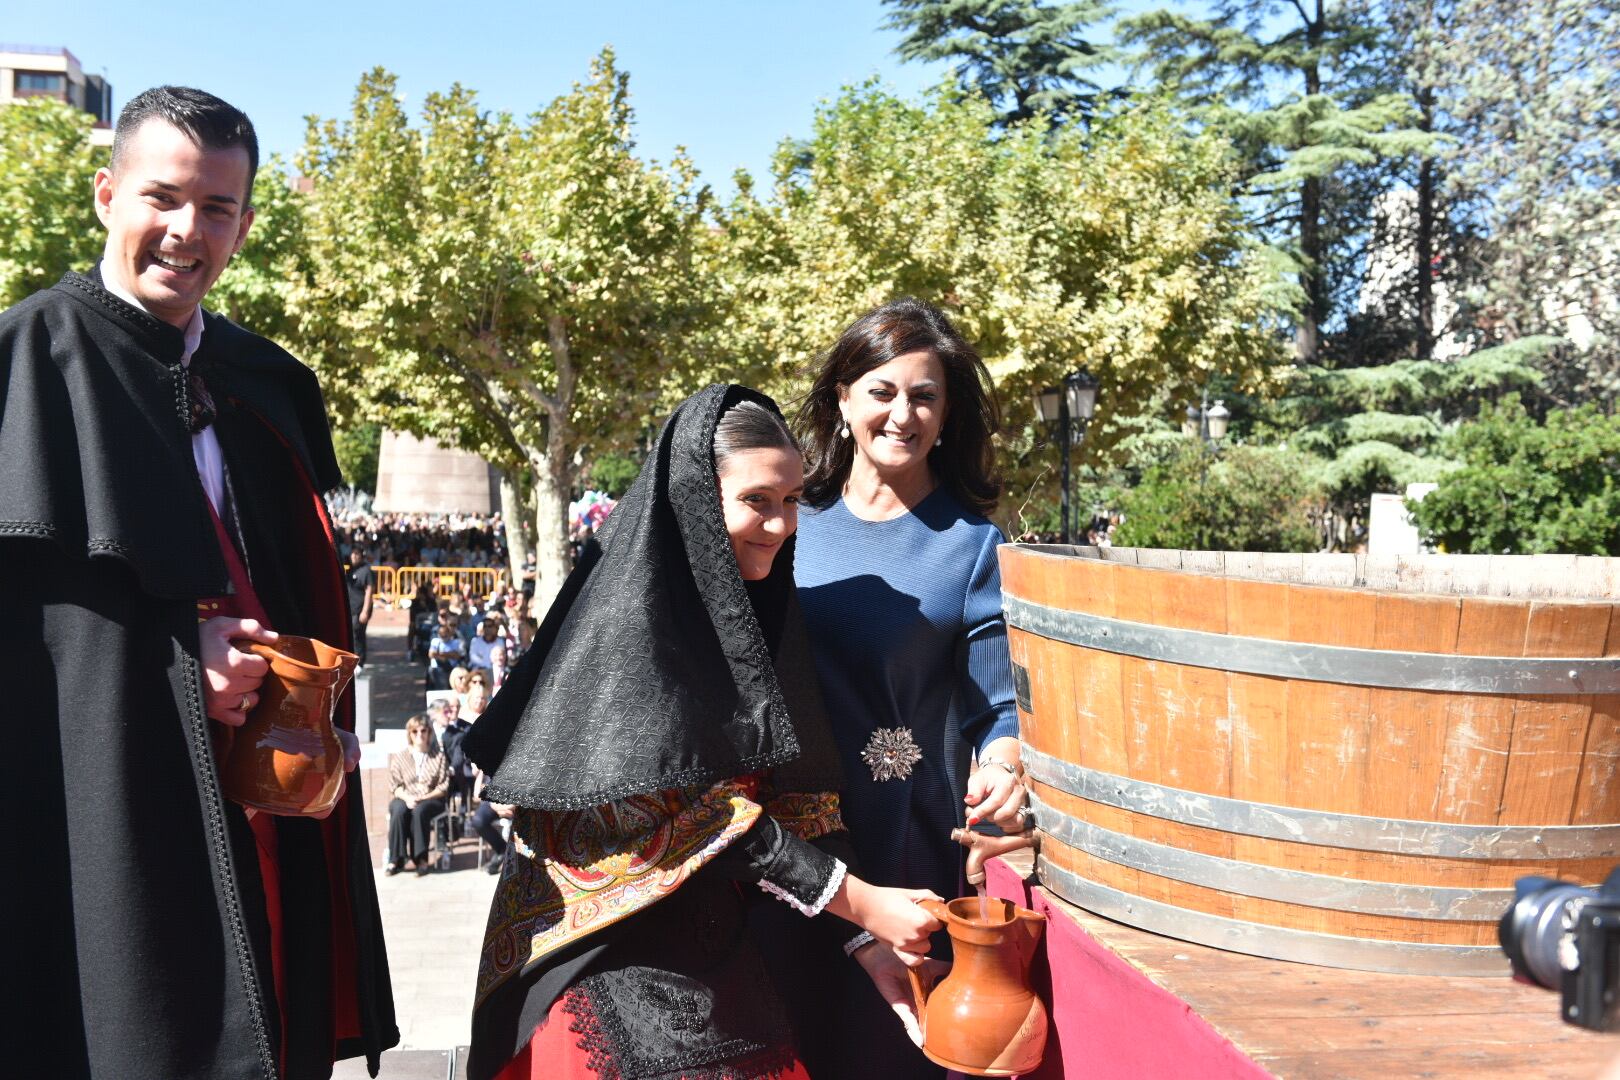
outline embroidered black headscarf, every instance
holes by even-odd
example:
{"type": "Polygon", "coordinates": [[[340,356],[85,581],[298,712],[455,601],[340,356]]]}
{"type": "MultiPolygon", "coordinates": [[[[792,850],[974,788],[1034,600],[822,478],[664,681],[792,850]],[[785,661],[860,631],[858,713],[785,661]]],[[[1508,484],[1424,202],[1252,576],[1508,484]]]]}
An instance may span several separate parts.
{"type": "Polygon", "coordinates": [[[660,789],[695,786],[774,767],[779,790],[838,790],[841,778],[792,584],[793,539],[781,547],[766,580],[744,584],[730,544],[717,489],[712,443],[719,418],[731,405],[751,399],[781,415],[773,400],[746,387],[716,384],[687,399],[672,415],[640,473],[562,588],[525,655],[462,744],[470,758],[490,775],[489,798],[544,810],[578,809],[660,789]]]}

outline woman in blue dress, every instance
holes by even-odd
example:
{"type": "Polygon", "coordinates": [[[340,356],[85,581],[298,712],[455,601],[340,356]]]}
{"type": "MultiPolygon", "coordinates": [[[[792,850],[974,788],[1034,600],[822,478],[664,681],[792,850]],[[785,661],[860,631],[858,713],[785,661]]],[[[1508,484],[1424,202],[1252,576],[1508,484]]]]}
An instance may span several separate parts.
{"type": "MultiPolygon", "coordinates": [[[[845,778],[842,808],[863,876],[875,883],[963,895],[963,848],[951,838],[952,829],[982,821],[1020,832],[1024,792],[1018,780],[1020,747],[996,550],[1003,537],[989,518],[999,495],[992,442],[999,420],[988,373],[976,352],[933,305],[906,298],[871,311],[849,326],[826,356],[799,418],[809,461],[794,577],[845,778]]],[[[770,951],[796,1022],[809,1071],[817,1078],[941,1075],[907,1039],[889,1008],[910,1020],[904,969],[889,950],[844,933],[843,951],[810,940],[783,956],[777,927],[760,928],[778,942],[770,951]],[[833,956],[820,966],[807,957],[833,956]]],[[[831,920],[816,920],[827,937],[841,933],[831,920]]],[[[934,956],[948,955],[948,941],[937,935],[934,956]]]]}

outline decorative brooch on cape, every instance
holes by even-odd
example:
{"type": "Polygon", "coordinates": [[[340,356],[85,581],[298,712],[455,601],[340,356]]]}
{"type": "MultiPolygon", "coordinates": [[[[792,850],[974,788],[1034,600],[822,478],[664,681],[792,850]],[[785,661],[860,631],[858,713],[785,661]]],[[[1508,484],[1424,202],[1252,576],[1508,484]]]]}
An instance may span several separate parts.
{"type": "Polygon", "coordinates": [[[190,413],[189,422],[191,433],[195,435],[200,433],[213,423],[217,416],[217,411],[213,398],[200,374],[194,370],[188,369],[186,373],[190,413]]]}
{"type": "Polygon", "coordinates": [[[861,754],[861,758],[871,769],[874,781],[881,782],[893,779],[908,779],[913,767],[922,757],[922,752],[913,739],[911,729],[904,727],[876,729],[861,754]]]}

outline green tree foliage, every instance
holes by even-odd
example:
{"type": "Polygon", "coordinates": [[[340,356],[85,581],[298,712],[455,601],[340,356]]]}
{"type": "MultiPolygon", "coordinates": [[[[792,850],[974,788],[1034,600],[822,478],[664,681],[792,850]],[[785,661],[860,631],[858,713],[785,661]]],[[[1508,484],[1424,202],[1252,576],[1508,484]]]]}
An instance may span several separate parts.
{"type": "MultiPolygon", "coordinates": [[[[1339,335],[1338,352],[1356,363],[1382,362],[1401,356],[1432,359],[1436,345],[1449,333],[1466,335],[1467,325],[1449,299],[1457,295],[1459,260],[1454,257],[1464,239],[1456,224],[1445,184],[1444,154],[1452,147],[1442,95],[1457,73],[1450,32],[1457,19],[1458,0],[1347,0],[1347,18],[1353,23],[1375,27],[1379,33],[1360,50],[1364,70],[1375,72],[1383,84],[1405,93],[1413,103],[1415,128],[1435,139],[1426,152],[1387,157],[1370,166],[1355,168],[1351,185],[1373,213],[1365,239],[1368,246],[1367,274],[1383,277],[1366,307],[1351,314],[1346,332],[1339,335]]],[[[1351,283],[1360,286],[1365,279],[1360,272],[1351,276],[1351,283]]]]}
{"type": "Polygon", "coordinates": [[[1457,465],[1445,449],[1445,436],[1486,404],[1511,392],[1539,386],[1538,359],[1558,344],[1555,338],[1533,338],[1481,351],[1455,361],[1402,360],[1378,366],[1343,368],[1301,367],[1291,373],[1284,393],[1272,401],[1247,400],[1239,405],[1241,420],[1233,429],[1241,435],[1265,442],[1284,443],[1316,460],[1315,476],[1325,504],[1323,540],[1330,546],[1352,546],[1368,518],[1368,506],[1373,492],[1403,491],[1408,483],[1437,481],[1457,465]]]}
{"type": "Polygon", "coordinates": [[[346,483],[359,490],[375,494],[382,433],[381,425],[373,423],[362,423],[333,431],[333,440],[337,459],[346,483]]]}
{"type": "Polygon", "coordinates": [[[896,50],[905,60],[953,62],[963,88],[980,93],[998,110],[1002,123],[1028,120],[1039,114],[1060,118],[1074,113],[1090,115],[1105,91],[1090,77],[1096,69],[1116,59],[1116,49],[1087,39],[1087,29],[1113,16],[1113,6],[1100,0],[1052,4],[1037,0],[884,0],[892,11],[885,25],[906,35],[896,50]]]}
{"type": "Polygon", "coordinates": [[[616,499],[625,493],[640,471],[642,463],[634,457],[620,453],[609,453],[597,458],[590,467],[589,478],[590,486],[616,499]]]}
{"type": "Polygon", "coordinates": [[[1367,56],[1367,66],[1388,72],[1416,104],[1419,128],[1438,137],[1432,153],[1389,160],[1361,177],[1386,210],[1370,240],[1374,251],[1398,256],[1384,266],[1377,311],[1362,319],[1349,351],[1364,358],[1392,354],[1426,357],[1449,335],[1471,348],[1540,335],[1564,336],[1570,342],[1541,356],[1542,394],[1562,406],[1620,394],[1620,306],[1610,270],[1620,262],[1620,181],[1612,164],[1620,158],[1620,69],[1614,61],[1620,16],[1611,5],[1576,4],[1573,0],[1349,0],[1353,18],[1382,30],[1367,56]]]}
{"type": "Polygon", "coordinates": [[[0,253],[0,308],[7,307],[56,282],[67,270],[86,270],[98,260],[105,243],[105,234],[96,217],[92,194],[92,176],[109,158],[106,149],[90,145],[92,117],[72,106],[46,98],[32,98],[0,108],[0,236],[5,238],[0,253]]]}
{"type": "MultiPolygon", "coordinates": [[[[1114,437],[1106,416],[1125,416],[1173,390],[1201,384],[1209,371],[1225,370],[1260,385],[1281,354],[1276,329],[1294,293],[1276,265],[1249,239],[1231,187],[1233,164],[1229,147],[1214,134],[1189,137],[1175,112],[1155,102],[1119,103],[1091,123],[1052,130],[1042,118],[996,132],[994,112],[982,98],[941,91],[924,102],[907,102],[871,84],[850,90],[818,111],[808,156],[786,149],[777,159],[775,190],[763,199],[744,176],[734,203],[721,215],[728,256],[721,270],[728,355],[760,360],[757,376],[794,396],[803,391],[802,370],[858,313],[896,296],[913,295],[939,303],[986,358],[1010,417],[1007,461],[1030,445],[1024,429],[1032,392],[1082,363],[1101,379],[1103,410],[1087,449],[1109,445],[1114,437]]],[[[1013,514],[1041,468],[1033,459],[1012,477],[1005,509],[1013,514]]]]}
{"type": "Polygon", "coordinates": [[[244,245],[210,291],[207,305],[259,334],[287,343],[297,338],[298,326],[287,311],[287,303],[298,279],[299,261],[305,249],[303,196],[297,192],[281,158],[273,157],[260,165],[255,181],[252,201],[255,217],[244,245]]]}
{"type": "Polygon", "coordinates": [[[1322,327],[1333,315],[1333,290],[1356,260],[1347,250],[1365,230],[1369,208],[1366,191],[1346,182],[1354,168],[1369,166],[1385,158],[1427,152],[1434,138],[1415,127],[1412,100],[1361,61],[1377,34],[1372,26],[1351,17],[1350,9],[1321,0],[1220,0],[1207,20],[1171,10],[1154,11],[1122,21],[1123,39],[1142,46],[1159,83],[1193,105],[1201,120],[1231,134],[1247,155],[1247,189],[1257,197],[1257,226],[1284,239],[1297,260],[1306,301],[1296,327],[1296,353],[1304,364],[1320,360],[1322,327]]]}
{"type": "Polygon", "coordinates": [[[473,92],[459,86],[426,97],[419,126],[411,125],[389,73],[377,70],[362,78],[348,120],[312,122],[302,168],[315,181],[305,217],[305,259],[290,303],[309,353],[328,379],[344,383],[366,417],[482,453],[502,467],[532,472],[542,593],[557,588],[567,570],[566,509],[579,461],[648,424],[690,380],[685,345],[708,300],[697,255],[705,195],[684,157],[665,169],[635,156],[627,78],[604,51],[585,82],[525,119],[479,110],[473,92]]]}
{"type": "Polygon", "coordinates": [[[1124,494],[1119,507],[1125,516],[1112,541],[1122,546],[1244,551],[1316,551],[1321,543],[1313,521],[1315,505],[1314,462],[1304,454],[1277,448],[1234,446],[1215,457],[1195,439],[1178,436],[1176,448],[1160,463],[1149,468],[1139,484],[1124,494]]]}
{"type": "Polygon", "coordinates": [[[1593,405],[1549,413],[1544,424],[1538,424],[1514,394],[1498,405],[1485,407],[1476,421],[1459,426],[1446,440],[1445,450],[1462,464],[1443,478],[1439,487],[1412,508],[1413,517],[1426,537],[1451,552],[1474,553],[1620,555],[1620,416],[1605,415],[1593,405]]]}

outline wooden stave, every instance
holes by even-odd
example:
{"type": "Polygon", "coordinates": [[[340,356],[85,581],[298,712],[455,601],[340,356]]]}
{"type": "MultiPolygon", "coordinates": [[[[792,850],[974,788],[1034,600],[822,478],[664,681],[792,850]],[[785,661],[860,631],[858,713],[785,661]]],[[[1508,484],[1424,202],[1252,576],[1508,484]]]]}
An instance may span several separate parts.
{"type": "MultiPolygon", "coordinates": [[[[1192,880],[1175,867],[1147,867],[1120,860],[1110,853],[1094,854],[1065,835],[1051,809],[1065,793],[1032,781],[1040,852],[1059,865],[1106,886],[1192,911],[1283,929],[1369,940],[1468,946],[1495,945],[1497,920],[1508,903],[1491,912],[1480,909],[1456,918],[1427,913],[1356,910],[1354,905],[1324,906],[1305,900],[1278,899],[1275,892],[1247,887],[1269,867],[1335,881],[1351,892],[1371,892],[1381,885],[1406,894],[1428,889],[1480,894],[1507,894],[1518,877],[1531,874],[1596,877],[1613,865],[1611,860],[1493,860],[1478,862],[1472,874],[1433,874],[1430,864],[1448,865],[1454,861],[1420,856],[1382,855],[1384,873],[1369,874],[1345,857],[1354,853],[1279,840],[1254,842],[1267,857],[1258,859],[1252,848],[1233,864],[1239,875],[1231,881],[1192,880]]],[[[1110,812],[1089,816],[1100,828],[1124,836],[1138,836],[1184,853],[1212,847],[1217,830],[1174,825],[1172,835],[1155,834],[1152,826],[1164,820],[1092,804],[1090,809],[1110,812]],[[1207,842],[1186,842],[1189,835],[1207,842]]],[[[1071,797],[1066,811],[1086,803],[1071,797]]],[[[1083,812],[1066,815],[1082,821],[1089,819],[1083,812]]]]}
{"type": "Polygon", "coordinates": [[[1109,652],[1138,659],[1231,673],[1388,690],[1536,697],[1560,695],[1607,695],[1620,693],[1620,665],[1602,657],[1483,656],[1419,650],[1366,649],[1158,626],[1061,609],[1008,595],[1003,612],[1009,625],[1044,638],[1095,652],[1109,652]]]}
{"type": "Polygon", "coordinates": [[[1607,856],[1535,858],[1464,858],[1371,851],[1224,832],[1216,828],[1184,823],[1088,800],[1030,776],[1027,783],[1037,799],[1061,814],[1132,839],[1171,846],[1194,853],[1231,859],[1234,841],[1241,840],[1241,861],[1261,867],[1272,867],[1393,885],[1407,884],[1459,889],[1475,888],[1508,889],[1521,876],[1536,874],[1593,881],[1601,879],[1616,860],[1607,856]]]}
{"type": "MultiPolygon", "coordinates": [[[[1268,716],[1257,695],[1271,695],[1270,717],[1291,706],[1320,709],[1324,698],[1352,695],[1354,688],[1312,685],[1270,677],[1215,673],[1213,680],[1228,679],[1222,716],[1200,733],[1206,741],[1215,738],[1221,722],[1231,726],[1229,754],[1251,753],[1255,760],[1245,771],[1217,762],[1214,781],[1203,784],[1185,774],[1181,762],[1142,761],[1138,744],[1124,731],[1129,710],[1119,687],[1131,688],[1140,699],[1151,691],[1136,689],[1152,680],[1164,683],[1177,666],[1087,651],[1085,664],[1068,665],[1069,647],[1010,628],[1009,641],[1015,664],[1026,671],[1030,681],[1047,683],[1042,696],[1062,700],[1085,696],[1074,710],[1088,724],[1088,738],[1082,746],[1077,728],[1043,723],[1039,712],[1021,711],[1033,744],[1059,756],[1123,775],[1224,796],[1238,776],[1253,776],[1257,782],[1238,793],[1256,801],[1353,814],[1525,826],[1620,822],[1620,783],[1614,782],[1614,755],[1620,748],[1620,695],[1584,696],[1573,708],[1587,710],[1592,734],[1579,758],[1567,756],[1557,777],[1570,820],[1550,821],[1539,814],[1485,804],[1485,793],[1505,786],[1514,715],[1531,707],[1569,710],[1570,696],[1457,695],[1426,691],[1361,690],[1363,715],[1373,710],[1386,717],[1400,708],[1423,715],[1442,740],[1464,723],[1491,732],[1476,748],[1481,756],[1495,752],[1504,760],[1473,761],[1476,767],[1496,766],[1495,778],[1462,783],[1449,770],[1458,766],[1433,755],[1426,761],[1427,779],[1403,782],[1398,805],[1366,805],[1362,786],[1346,783],[1326,784],[1295,791],[1277,788],[1287,773],[1249,743],[1287,738],[1287,731],[1267,733],[1259,719],[1268,716]],[[1459,805],[1458,792],[1473,793],[1475,805],[1459,805]]],[[[1328,741],[1332,735],[1318,730],[1317,743],[1328,741]]],[[[1205,756],[1221,752],[1205,746],[1205,756]]]]}

